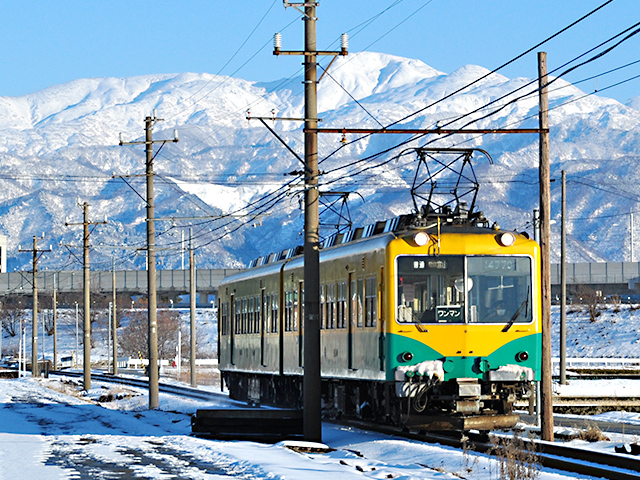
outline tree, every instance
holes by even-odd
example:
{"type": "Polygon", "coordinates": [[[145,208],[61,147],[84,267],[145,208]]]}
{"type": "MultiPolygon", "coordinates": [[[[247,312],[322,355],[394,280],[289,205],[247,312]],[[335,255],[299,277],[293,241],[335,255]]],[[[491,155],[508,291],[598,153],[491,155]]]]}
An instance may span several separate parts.
{"type": "MultiPolygon", "coordinates": [[[[144,358],[148,358],[148,315],[146,311],[136,310],[127,312],[128,321],[128,325],[124,327],[119,335],[119,346],[124,355],[135,356],[141,355],[144,358]]],[[[178,337],[179,313],[171,310],[158,310],[157,322],[158,328],[158,355],[160,359],[170,359],[174,357],[176,352],[178,337]]]]}
{"type": "Polygon", "coordinates": [[[12,337],[14,337],[20,333],[20,323],[24,314],[25,302],[23,298],[19,296],[4,296],[2,303],[2,310],[0,310],[0,322],[5,331],[12,337]]]}

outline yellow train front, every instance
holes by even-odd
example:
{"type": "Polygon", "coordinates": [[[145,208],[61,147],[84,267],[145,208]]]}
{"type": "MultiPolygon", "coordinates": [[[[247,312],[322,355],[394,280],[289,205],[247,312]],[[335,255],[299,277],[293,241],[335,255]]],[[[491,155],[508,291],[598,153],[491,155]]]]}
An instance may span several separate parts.
{"type": "MultiPolygon", "coordinates": [[[[513,426],[518,418],[512,412],[513,402],[527,393],[532,381],[540,379],[541,335],[540,313],[539,246],[525,235],[489,228],[485,219],[449,212],[426,218],[410,214],[328,238],[321,251],[321,366],[323,381],[323,411],[328,415],[352,415],[426,429],[488,429],[513,426]]],[[[302,404],[303,344],[303,262],[299,251],[294,249],[260,258],[249,269],[226,280],[220,290],[219,360],[221,372],[232,397],[249,401],[295,407],[302,404]]]]}

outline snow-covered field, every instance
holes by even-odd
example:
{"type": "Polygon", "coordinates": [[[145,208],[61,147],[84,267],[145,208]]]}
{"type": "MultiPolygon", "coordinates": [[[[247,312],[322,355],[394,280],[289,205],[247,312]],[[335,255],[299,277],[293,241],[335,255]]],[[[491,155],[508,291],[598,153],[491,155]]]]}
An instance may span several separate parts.
{"type": "MultiPolygon", "coordinates": [[[[283,443],[272,445],[241,441],[213,441],[191,437],[190,416],[197,409],[212,405],[160,393],[160,410],[149,411],[146,391],[120,387],[110,389],[98,382],[93,383],[94,388],[85,396],[73,378],[34,379],[28,378],[0,381],[0,478],[33,478],[46,479],[69,478],[174,478],[213,479],[225,477],[282,479],[371,478],[428,479],[470,478],[484,480],[499,479],[498,460],[489,456],[375,434],[327,424],[323,425],[323,442],[334,450],[326,453],[301,453],[290,449],[283,443]],[[97,401],[106,392],[112,393],[116,400],[105,402],[97,401]]],[[[590,322],[586,313],[578,310],[568,316],[568,356],[599,357],[640,357],[639,334],[640,311],[628,305],[603,307],[603,314],[594,322],[590,322]]],[[[620,396],[640,396],[640,381],[603,381],[599,383],[571,381],[567,386],[554,385],[555,393],[585,396],[594,392],[616,392],[620,396]]],[[[581,443],[586,448],[610,451],[619,443],[639,441],[632,435],[610,434],[611,442],[581,443]]],[[[600,417],[610,421],[640,424],[640,415],[613,411],[600,417]]],[[[199,325],[204,335],[211,334],[213,324],[206,311],[201,311],[199,325]]],[[[544,470],[539,473],[539,479],[585,478],[544,470]]],[[[558,311],[554,309],[554,355],[557,351],[558,311]]]]}
{"type": "MultiPolygon", "coordinates": [[[[71,379],[41,379],[24,378],[17,380],[0,380],[0,478],[16,479],[119,478],[166,479],[170,478],[213,479],[223,478],[324,480],[328,478],[351,479],[444,479],[467,478],[486,480],[501,478],[496,458],[442,446],[433,445],[327,424],[323,425],[323,443],[335,450],[324,453],[302,453],[287,448],[286,443],[266,444],[242,441],[211,441],[190,436],[190,415],[195,409],[211,405],[161,394],[161,410],[147,411],[147,395],[142,391],[118,388],[111,393],[119,393],[123,399],[102,403],[95,400],[107,391],[98,385],[85,396],[71,379]]],[[[585,443],[586,448],[613,450],[615,442],[636,441],[628,435],[625,439],[618,435],[613,442],[585,443]]],[[[567,475],[561,472],[542,470],[538,478],[545,480],[585,477],[567,475]]]]}

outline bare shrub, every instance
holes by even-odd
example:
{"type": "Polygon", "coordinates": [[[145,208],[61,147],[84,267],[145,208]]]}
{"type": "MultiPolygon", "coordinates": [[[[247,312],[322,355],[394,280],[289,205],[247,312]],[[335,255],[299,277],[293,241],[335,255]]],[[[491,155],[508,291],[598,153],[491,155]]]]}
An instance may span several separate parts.
{"type": "Polygon", "coordinates": [[[498,479],[519,480],[527,479],[532,480],[538,478],[540,469],[540,463],[535,452],[535,447],[533,443],[523,440],[516,435],[512,437],[495,437],[492,441],[493,446],[489,454],[496,459],[498,468],[498,479]]]}
{"type": "Polygon", "coordinates": [[[601,430],[597,424],[588,422],[585,429],[580,431],[578,435],[578,439],[589,442],[609,441],[609,439],[601,430]]]}
{"type": "Polygon", "coordinates": [[[601,314],[600,304],[602,301],[601,293],[588,286],[584,285],[580,285],[577,290],[577,294],[589,315],[590,321],[594,323],[601,314]]]}

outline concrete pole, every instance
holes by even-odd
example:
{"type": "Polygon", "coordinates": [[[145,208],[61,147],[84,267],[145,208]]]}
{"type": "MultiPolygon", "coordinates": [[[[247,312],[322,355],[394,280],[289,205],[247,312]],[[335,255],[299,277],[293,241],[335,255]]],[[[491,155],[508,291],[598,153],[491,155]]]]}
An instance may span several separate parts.
{"type": "Polygon", "coordinates": [[[550,441],[554,440],[553,424],[551,353],[551,322],[550,318],[551,300],[550,259],[550,150],[549,139],[547,63],[546,52],[538,52],[539,83],[539,97],[540,159],[539,171],[540,191],[541,229],[541,274],[542,328],[542,361],[541,400],[542,404],[541,431],[542,440],[550,441]]]}
{"type": "Polygon", "coordinates": [[[83,387],[85,391],[91,389],[91,333],[90,310],[90,274],[89,251],[89,225],[88,210],[89,204],[84,201],[83,206],[83,281],[84,284],[83,291],[84,322],[83,349],[83,387]]]}
{"type": "Polygon", "coordinates": [[[33,236],[33,287],[32,291],[33,295],[32,314],[32,376],[34,377],[39,376],[37,346],[38,348],[38,325],[37,321],[38,311],[38,285],[37,278],[38,266],[37,268],[38,258],[37,237],[33,236]]]}
{"type": "Polygon", "coordinates": [[[155,117],[145,117],[146,147],[147,210],[147,222],[148,298],[148,333],[149,367],[148,371],[149,379],[149,409],[156,409],[159,405],[159,388],[158,383],[159,379],[158,360],[157,327],[157,307],[156,274],[155,227],[154,186],[153,157],[153,150],[152,127],[155,120],[155,117]]]}
{"type": "Polygon", "coordinates": [[[118,323],[117,322],[116,294],[116,281],[115,262],[115,258],[112,258],[112,324],[112,328],[111,332],[112,336],[112,343],[113,371],[112,369],[113,375],[118,375],[118,369],[117,328],[118,323]]]}
{"type": "Polygon", "coordinates": [[[306,441],[322,442],[321,405],[320,337],[320,312],[319,303],[320,291],[319,258],[319,214],[318,167],[317,110],[317,82],[316,9],[315,4],[306,4],[305,9],[305,131],[305,196],[304,287],[304,363],[303,390],[303,409],[304,437],[306,441]]]}
{"type": "Polygon", "coordinates": [[[53,369],[57,371],[57,361],[58,357],[57,352],[57,292],[56,275],[54,272],[54,284],[52,300],[53,316],[53,369]]]}
{"type": "Polygon", "coordinates": [[[190,382],[192,387],[197,387],[196,368],[196,276],[194,251],[192,243],[192,230],[190,227],[189,232],[189,255],[190,277],[190,382]]]}
{"type": "Polygon", "coordinates": [[[561,231],[561,278],[560,333],[560,384],[566,384],[566,211],[566,173],[563,169],[562,174],[562,198],[561,231]]]}

